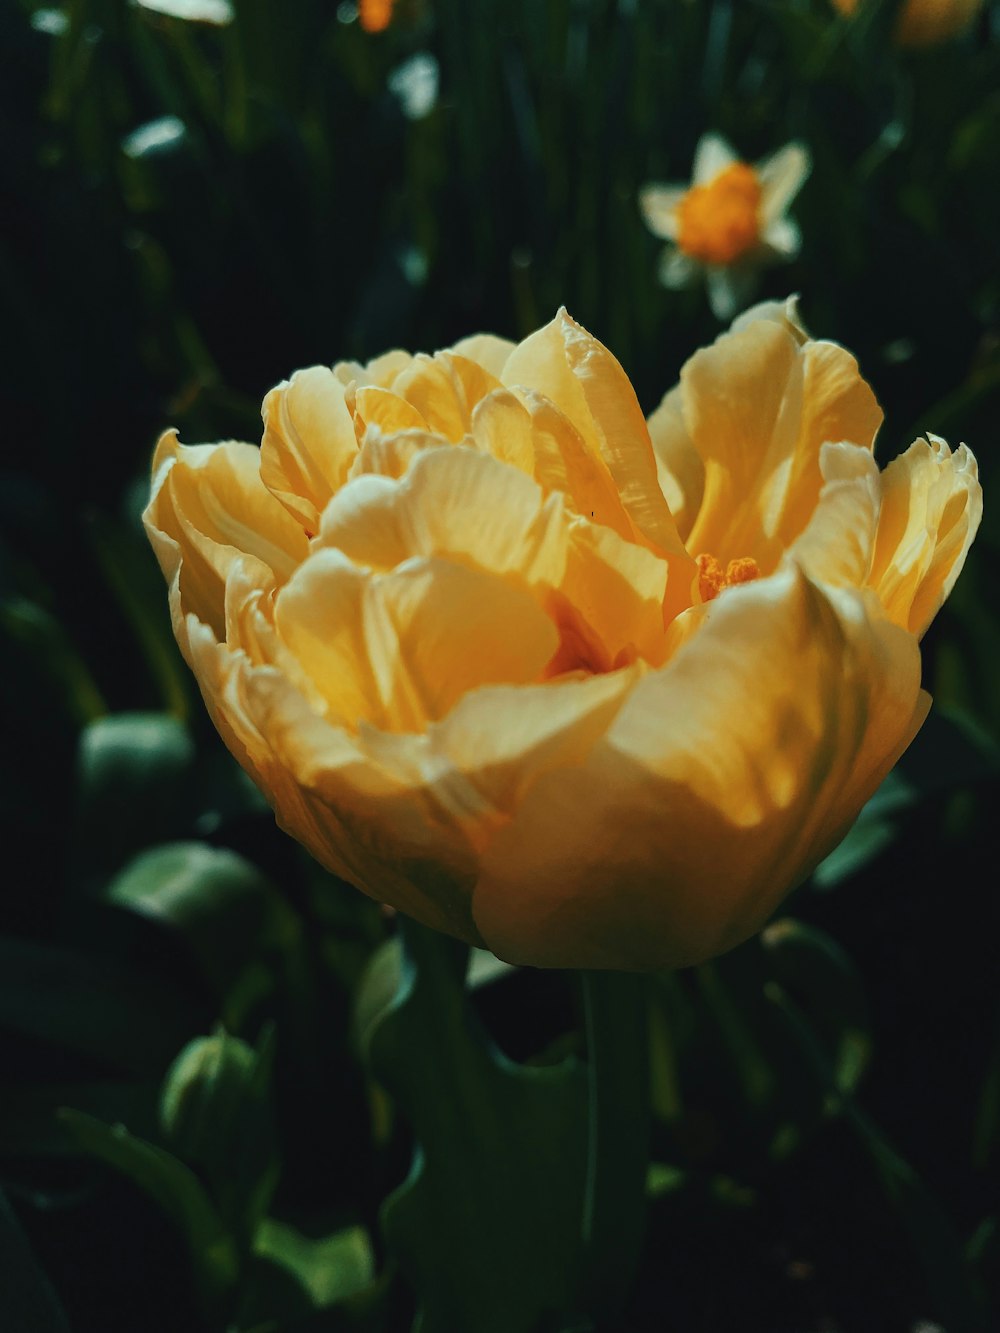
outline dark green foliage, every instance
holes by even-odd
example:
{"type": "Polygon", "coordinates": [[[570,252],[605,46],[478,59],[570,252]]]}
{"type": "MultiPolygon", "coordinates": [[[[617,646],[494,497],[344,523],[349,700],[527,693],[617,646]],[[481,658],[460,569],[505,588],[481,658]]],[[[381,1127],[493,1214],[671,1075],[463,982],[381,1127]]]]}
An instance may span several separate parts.
{"type": "Polygon", "coordinates": [[[761,938],[694,972],[645,979],[653,1139],[642,1264],[616,1333],[905,1333],[929,1319],[956,1333],[986,1333],[1000,1317],[1000,1031],[996,827],[1000,779],[1000,534],[993,495],[1000,397],[1000,7],[988,3],[967,36],[924,53],[892,48],[886,4],[871,23],[837,21],[823,0],[404,0],[386,34],[367,35],[336,0],[236,0],[230,25],[191,24],[121,0],[70,0],[62,10],[10,0],[0,8],[5,73],[0,92],[0,289],[6,334],[0,401],[6,441],[0,484],[4,887],[0,911],[0,1323],[12,1333],[398,1333],[420,1317],[422,1333],[562,1333],[594,1327],[579,1297],[586,1105],[582,1016],[571,978],[510,969],[464,952],[414,932],[408,974],[395,927],[374,905],[322,873],[288,840],[216,739],[170,634],[164,586],[139,524],[156,433],[173,424],[187,441],[259,437],[261,396],[296,367],[404,347],[432,350],[479,328],[521,337],[565,304],[623,363],[648,410],[673,383],[686,356],[720,332],[702,292],[668,293],[655,280],[659,243],[644,230],[635,199],[644,182],[686,179],[700,134],[718,129],[750,160],[800,138],[814,169],[793,208],[805,238],[797,261],[765,274],[763,296],[800,291],[807,327],[852,349],[887,413],[878,451],[883,462],[926,429],[970,443],[984,475],[987,520],[960,584],[923,645],[933,717],[846,839],[761,938]],[[439,93],[424,115],[408,113],[399,67],[422,52],[437,61],[439,93]]]}

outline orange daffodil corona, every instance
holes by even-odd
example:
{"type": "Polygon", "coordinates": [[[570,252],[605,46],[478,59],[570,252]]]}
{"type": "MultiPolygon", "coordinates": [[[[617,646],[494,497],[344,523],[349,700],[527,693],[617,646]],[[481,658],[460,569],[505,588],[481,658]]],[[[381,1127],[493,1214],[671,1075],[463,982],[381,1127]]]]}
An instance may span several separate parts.
{"type": "Polygon", "coordinates": [[[728,320],[750,300],[762,266],[797,255],[800,244],[800,231],[785,212],[809,173],[810,161],[804,146],[792,143],[753,166],[740,160],[725,139],[715,134],[705,134],[697,146],[691,185],[648,184],[639,194],[642,217],[655,236],[668,241],[660,266],[661,281],[669,288],[686,288],[705,274],[711,308],[719,319],[728,320]]]}
{"type": "Polygon", "coordinates": [[[564,312],[519,345],[483,334],[430,357],[394,351],[372,363],[302,369],[265,398],[263,444],[181,445],[170,431],[158,443],[146,526],[167,580],[175,634],[224,741],[271,802],[280,824],[336,875],[423,922],[521,964],[636,969],[693,964],[747,939],[842,835],[919,728],[930,701],[921,691],[918,641],[959,574],[982,512],[974,457],[931,436],[879,471],[871,452],[881,413],[853,358],[839,346],[806,337],[790,308],[763,306],[692,358],[647,425],[628,379],[612,354],[564,312]]]}

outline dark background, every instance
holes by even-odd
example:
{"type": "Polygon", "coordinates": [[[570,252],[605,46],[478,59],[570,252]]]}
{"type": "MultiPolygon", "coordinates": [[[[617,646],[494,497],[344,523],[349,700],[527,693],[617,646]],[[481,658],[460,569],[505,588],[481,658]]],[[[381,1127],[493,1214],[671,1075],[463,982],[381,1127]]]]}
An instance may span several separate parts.
{"type": "MultiPolygon", "coordinates": [[[[382,1247],[377,1209],[408,1166],[407,1125],[365,1075],[352,1022],[368,959],[393,928],[367,901],[331,882],[280,834],[213,734],[170,636],[163,585],[139,526],[154,438],[169,424],[188,442],[259,438],[261,396],[296,367],[403,348],[432,350],[480,328],[518,339],[565,305],[618,356],[650,411],[693,350],[720,332],[701,289],[669,294],[655,280],[659,244],[643,227],[635,197],[647,180],[686,180],[700,134],[717,129],[751,162],[796,138],[809,146],[814,169],[792,209],[805,238],[798,260],[764,275],[763,296],[800,292],[807,327],[852,349],[887,414],[877,450],[883,463],[927,429],[972,447],[988,494],[984,526],[958,587],[925,640],[925,683],[936,698],[934,717],[843,847],[787,906],[798,925],[696,971],[648,981],[654,1048],[654,1175],[646,1251],[626,1329],[810,1333],[993,1328],[998,1314],[1000,1066],[995,842],[1000,724],[1000,533],[990,500],[1000,401],[1000,8],[987,3],[967,34],[927,51],[903,51],[891,41],[892,3],[845,23],[824,1],[401,0],[387,32],[364,32],[349,4],[240,0],[229,23],[192,22],[118,0],[70,0],[64,10],[2,0],[0,103],[0,284],[4,313],[0,575],[3,679],[2,803],[5,886],[0,902],[0,1179],[12,1211],[0,1215],[0,1263],[18,1284],[56,1321],[53,1292],[75,1333],[408,1328],[413,1296],[382,1247]],[[269,1089],[245,1193],[274,1191],[271,1212],[314,1239],[362,1228],[364,1261],[323,1260],[342,1285],[316,1297],[308,1256],[273,1272],[250,1262],[236,1305],[207,1295],[189,1251],[201,1245],[176,1170],[158,1195],[136,1162],[57,1113],[65,1105],[128,1130],[186,1165],[226,1218],[235,1208],[203,1145],[166,1127],[156,1107],[172,1059],[220,1021],[269,1089]],[[419,116],[405,99],[407,61],[436,71],[437,94],[419,116]],[[25,1236],[47,1280],[24,1265],[25,1236]]],[[[472,999],[499,1044],[516,1058],[549,1061],[580,1047],[578,999],[571,977],[501,971],[477,984],[472,999]]]]}

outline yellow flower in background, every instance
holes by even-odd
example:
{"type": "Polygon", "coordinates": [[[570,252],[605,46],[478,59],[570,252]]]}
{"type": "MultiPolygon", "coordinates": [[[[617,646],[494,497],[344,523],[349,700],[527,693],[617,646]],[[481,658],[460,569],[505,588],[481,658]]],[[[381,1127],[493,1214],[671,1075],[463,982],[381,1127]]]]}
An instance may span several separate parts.
{"type": "MultiPolygon", "coordinates": [[[[901,47],[921,47],[934,45],[952,39],[968,28],[982,6],[982,0],[905,0],[897,16],[893,36],[901,47]]],[[[851,18],[858,10],[858,0],[831,0],[832,5],[842,14],[851,18]]]]}
{"type": "Polygon", "coordinates": [[[741,161],[721,135],[706,134],[697,145],[691,185],[648,184],[639,194],[642,216],[653,234],[670,242],[664,252],[660,270],[661,281],[669,288],[686,288],[705,274],[711,307],[719,319],[728,320],[751,299],[761,267],[797,255],[801,239],[798,227],[785,213],[809,173],[810,163],[806,148],[794,142],[753,166],[741,161]]]}
{"type": "Polygon", "coordinates": [[[388,28],[392,20],[395,0],[359,0],[358,16],[361,27],[368,32],[380,32],[388,28]]]}
{"type": "Polygon", "coordinates": [[[481,334],[431,357],[392,352],[372,363],[303,369],[266,395],[262,444],[180,445],[171,431],[158,442],[146,526],[169,585],[174,631],[224,741],[273,804],[279,823],[335,874],[423,922],[522,964],[640,969],[695,963],[747,939],[842,835],[919,728],[930,701],[921,691],[918,641],[957,577],[979,522],[981,498],[972,454],[930,437],[878,472],[871,449],[882,415],[852,356],[837,345],[808,338],[785,307],[762,306],[690,361],[647,425],[627,376],[608,350],[563,312],[519,345],[481,334]]]}

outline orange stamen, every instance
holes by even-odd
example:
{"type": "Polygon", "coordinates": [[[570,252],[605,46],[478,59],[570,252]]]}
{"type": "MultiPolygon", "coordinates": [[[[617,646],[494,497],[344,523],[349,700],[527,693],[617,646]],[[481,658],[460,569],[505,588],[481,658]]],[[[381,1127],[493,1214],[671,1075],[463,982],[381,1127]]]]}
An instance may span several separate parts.
{"type": "Polygon", "coordinates": [[[759,238],[759,209],[763,190],[756,172],[747,163],[735,162],[720,172],[706,184],[692,187],[678,204],[679,230],[677,244],[681,250],[692,257],[708,264],[723,265],[733,262],[757,245],[759,238]]]}
{"type": "Polygon", "coordinates": [[[695,560],[698,571],[698,591],[701,602],[707,602],[713,600],[726,588],[752,581],[760,576],[760,570],[754,557],[740,557],[729,561],[725,570],[712,554],[699,554],[695,560]]]}

